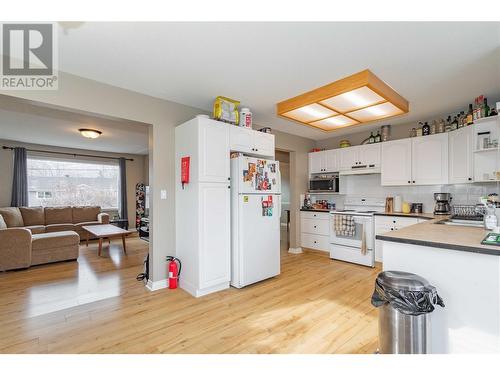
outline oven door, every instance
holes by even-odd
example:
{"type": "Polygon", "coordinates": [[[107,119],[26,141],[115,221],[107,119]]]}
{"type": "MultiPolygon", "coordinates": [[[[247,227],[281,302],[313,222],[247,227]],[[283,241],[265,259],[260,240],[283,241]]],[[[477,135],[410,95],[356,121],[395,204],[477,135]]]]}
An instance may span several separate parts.
{"type": "Polygon", "coordinates": [[[337,235],[335,231],[334,222],[334,214],[330,214],[330,243],[335,244],[351,247],[357,248],[361,249],[362,246],[363,234],[364,231],[364,240],[366,244],[367,249],[371,251],[374,247],[373,230],[373,216],[354,216],[355,226],[355,232],[354,236],[347,236],[337,235]]]}
{"type": "Polygon", "coordinates": [[[333,177],[335,178],[321,179],[311,179],[309,182],[309,191],[312,192],[339,192],[339,181],[338,177],[333,177]]]}

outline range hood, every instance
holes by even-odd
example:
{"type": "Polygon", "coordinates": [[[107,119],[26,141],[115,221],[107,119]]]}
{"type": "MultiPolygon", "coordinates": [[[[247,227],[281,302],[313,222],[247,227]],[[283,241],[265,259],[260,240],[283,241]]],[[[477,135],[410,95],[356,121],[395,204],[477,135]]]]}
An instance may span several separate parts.
{"type": "Polygon", "coordinates": [[[365,165],[358,165],[352,166],[350,170],[344,170],[339,172],[339,175],[353,175],[374,174],[379,174],[381,173],[381,169],[379,165],[372,164],[369,164],[365,165]]]}

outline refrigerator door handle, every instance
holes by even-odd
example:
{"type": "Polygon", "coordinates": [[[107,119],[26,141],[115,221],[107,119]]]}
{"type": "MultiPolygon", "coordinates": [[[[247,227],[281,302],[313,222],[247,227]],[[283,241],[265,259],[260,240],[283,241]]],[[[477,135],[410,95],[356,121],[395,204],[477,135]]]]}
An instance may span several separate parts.
{"type": "Polygon", "coordinates": [[[277,197],[276,195],[276,199],[279,203],[278,202],[279,208],[279,221],[281,222],[282,211],[281,196],[282,195],[278,195],[277,197]]]}

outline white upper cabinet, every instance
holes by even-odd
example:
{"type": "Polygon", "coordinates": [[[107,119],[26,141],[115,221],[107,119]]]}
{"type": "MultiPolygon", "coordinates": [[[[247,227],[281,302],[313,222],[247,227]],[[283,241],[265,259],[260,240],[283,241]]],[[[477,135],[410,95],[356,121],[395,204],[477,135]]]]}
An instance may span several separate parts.
{"type": "Polygon", "coordinates": [[[253,141],[252,130],[241,127],[234,126],[230,126],[230,146],[231,150],[244,153],[252,153],[254,146],[253,141]]]}
{"type": "Polygon", "coordinates": [[[269,157],[274,158],[275,152],[275,142],[274,135],[257,131],[242,127],[225,125],[230,128],[230,147],[231,151],[240,152],[257,156],[269,157]]]}
{"type": "Polygon", "coordinates": [[[338,149],[333,149],[331,150],[321,151],[309,153],[309,174],[324,173],[333,173],[339,171],[340,163],[339,154],[338,149]]]}
{"type": "Polygon", "coordinates": [[[335,172],[339,172],[340,166],[340,154],[338,149],[334,149],[330,150],[324,151],[326,155],[326,172],[332,173],[335,172]]]}
{"type": "Polygon", "coordinates": [[[199,120],[199,125],[198,129],[199,133],[199,159],[199,167],[198,178],[200,182],[227,182],[230,175],[230,159],[228,156],[230,151],[229,142],[229,126],[224,123],[207,119],[199,120]]]}
{"type": "Polygon", "coordinates": [[[275,140],[274,136],[275,135],[253,130],[253,134],[254,148],[255,148],[254,153],[257,155],[266,156],[274,158],[275,152],[275,140]]]}
{"type": "Polygon", "coordinates": [[[344,171],[353,169],[352,168],[352,167],[357,165],[359,161],[359,156],[358,158],[359,153],[358,148],[362,146],[354,146],[352,147],[343,148],[339,149],[340,159],[340,170],[344,171]]]}
{"type": "Polygon", "coordinates": [[[318,152],[313,152],[309,153],[309,173],[311,174],[322,173],[326,172],[327,164],[327,151],[320,151],[318,152]]]}
{"type": "Polygon", "coordinates": [[[340,171],[349,171],[356,167],[360,168],[365,167],[380,167],[380,156],[381,144],[367,144],[363,145],[338,149],[340,156],[340,171]]]}
{"type": "Polygon", "coordinates": [[[440,134],[411,138],[412,144],[412,183],[418,185],[436,185],[448,183],[448,134],[444,133],[440,134]]]}
{"type": "Polygon", "coordinates": [[[473,128],[469,126],[449,133],[449,183],[473,183],[473,153],[472,149],[473,135],[473,128]]]}
{"type": "Polygon", "coordinates": [[[412,151],[412,139],[402,139],[394,141],[383,142],[381,146],[381,183],[383,186],[404,185],[409,185],[412,181],[412,151]]]}
{"type": "Polygon", "coordinates": [[[372,165],[376,167],[380,167],[381,149],[381,143],[375,144],[369,144],[358,147],[358,160],[361,165],[371,166],[372,165]]]}

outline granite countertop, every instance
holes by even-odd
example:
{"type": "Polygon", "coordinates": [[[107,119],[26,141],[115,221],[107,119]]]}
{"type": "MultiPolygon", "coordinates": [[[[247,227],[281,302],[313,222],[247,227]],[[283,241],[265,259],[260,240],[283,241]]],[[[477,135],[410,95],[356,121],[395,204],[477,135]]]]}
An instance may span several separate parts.
{"type": "Polygon", "coordinates": [[[435,223],[448,217],[446,216],[441,216],[438,218],[406,227],[399,230],[377,235],[376,239],[386,241],[440,248],[500,256],[500,246],[486,245],[482,245],[481,242],[489,232],[483,228],[437,224],[435,223]]]}
{"type": "Polygon", "coordinates": [[[387,216],[408,217],[421,218],[428,219],[442,219],[447,217],[447,215],[436,215],[433,213],[412,213],[392,212],[376,212],[378,213],[374,213],[374,215],[381,216],[387,216]]]}

